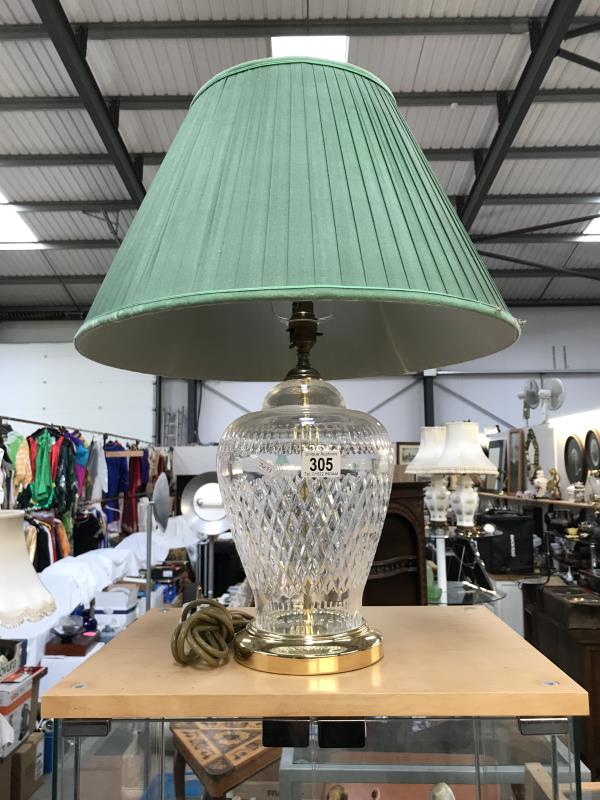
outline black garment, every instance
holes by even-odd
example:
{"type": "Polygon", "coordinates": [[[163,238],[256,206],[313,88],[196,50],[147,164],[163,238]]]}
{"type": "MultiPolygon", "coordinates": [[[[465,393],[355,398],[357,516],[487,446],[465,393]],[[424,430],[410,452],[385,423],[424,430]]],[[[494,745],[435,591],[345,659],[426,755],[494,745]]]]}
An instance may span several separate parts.
{"type": "Polygon", "coordinates": [[[37,529],[36,548],[33,564],[36,572],[41,572],[52,563],[50,551],[50,547],[48,535],[48,529],[43,525],[34,520],[29,523],[37,529]]]}
{"type": "Polygon", "coordinates": [[[75,467],[75,454],[74,445],[70,438],[65,437],[61,445],[59,453],[57,472],[55,480],[55,504],[57,515],[62,516],[65,512],[73,510],[77,501],[78,491],[77,477],[75,467]]]}
{"type": "Polygon", "coordinates": [[[103,540],[103,533],[98,519],[94,515],[90,514],[86,517],[75,521],[73,532],[73,555],[77,556],[82,554],[99,548],[103,540]]]}

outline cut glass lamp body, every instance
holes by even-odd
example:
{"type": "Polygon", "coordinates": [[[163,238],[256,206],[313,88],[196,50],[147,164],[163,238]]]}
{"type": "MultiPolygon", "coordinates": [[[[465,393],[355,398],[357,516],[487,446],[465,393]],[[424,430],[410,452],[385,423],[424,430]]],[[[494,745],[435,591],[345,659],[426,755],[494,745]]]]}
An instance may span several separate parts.
{"type": "Polygon", "coordinates": [[[339,391],[323,380],[295,379],[278,384],[266,397],[262,410],[236,419],[225,431],[218,449],[219,481],[236,546],[255,596],[256,620],[236,639],[236,656],[249,666],[275,672],[303,674],[337,672],[366,666],[382,658],[381,637],[366,625],[360,611],[362,594],[382,529],[390,493],[393,468],[393,451],[385,427],[370,415],[346,409],[339,391]]]}

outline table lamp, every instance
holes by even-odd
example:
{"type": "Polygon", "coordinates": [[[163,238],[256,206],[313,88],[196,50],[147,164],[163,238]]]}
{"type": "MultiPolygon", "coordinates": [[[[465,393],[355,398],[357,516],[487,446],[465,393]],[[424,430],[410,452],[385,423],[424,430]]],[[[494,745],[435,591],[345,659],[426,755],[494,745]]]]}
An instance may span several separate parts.
{"type": "Polygon", "coordinates": [[[431,476],[431,480],[424,492],[425,504],[429,514],[430,523],[434,526],[446,526],[450,494],[447,488],[447,478],[442,474],[432,474],[432,470],[436,467],[443,451],[446,437],[446,426],[421,426],[420,443],[419,448],[414,458],[406,468],[405,473],[426,476],[431,476]]]}
{"type": "Polygon", "coordinates": [[[354,669],[374,663],[382,656],[381,638],[361,617],[360,600],[385,517],[393,469],[392,448],[385,428],[371,416],[346,409],[339,391],[323,379],[390,375],[467,360],[507,347],[517,339],[520,331],[398,110],[392,93],[377,77],[355,66],[306,58],[250,61],[222,72],[200,89],[128,232],[75,342],[81,354],[111,366],[175,377],[230,380],[283,380],[267,396],[262,411],[244,416],[225,429],[219,448],[217,472],[232,533],[256,599],[256,620],[236,638],[235,656],[248,666],[273,672],[316,674],[354,669]],[[283,341],[283,319],[297,360],[294,367],[283,341]],[[319,338],[313,367],[310,353],[319,338]]]}
{"type": "Polygon", "coordinates": [[[477,488],[473,486],[472,475],[498,475],[498,470],[484,453],[479,440],[479,424],[474,422],[452,422],[446,424],[446,435],[444,448],[438,460],[438,464],[432,470],[432,474],[441,475],[458,475],[457,488],[452,492],[450,503],[456,517],[457,533],[464,536],[476,534],[475,515],[478,508],[479,500],[477,488]]]}
{"type": "Polygon", "coordinates": [[[421,428],[420,443],[416,456],[406,468],[407,473],[432,477],[424,492],[424,500],[429,516],[428,535],[434,539],[436,547],[437,583],[441,593],[440,600],[442,604],[447,603],[446,539],[448,526],[448,510],[450,498],[450,493],[447,487],[447,478],[443,474],[435,475],[431,472],[437,465],[444,448],[446,436],[446,426],[426,426],[421,428]]]}
{"type": "Polygon", "coordinates": [[[41,582],[30,560],[25,541],[24,524],[24,511],[0,510],[0,627],[13,628],[27,622],[36,622],[53,613],[57,609],[54,599],[41,582]]]}

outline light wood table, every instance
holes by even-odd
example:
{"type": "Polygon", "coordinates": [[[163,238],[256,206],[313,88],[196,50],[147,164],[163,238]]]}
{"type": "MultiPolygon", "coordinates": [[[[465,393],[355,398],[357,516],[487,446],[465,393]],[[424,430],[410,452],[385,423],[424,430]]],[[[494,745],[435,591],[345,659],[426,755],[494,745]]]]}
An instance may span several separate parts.
{"type": "Polygon", "coordinates": [[[355,672],[315,677],[271,675],[254,671],[233,662],[215,670],[175,664],[170,651],[170,637],[181,611],[177,609],[155,609],[145,615],[45,694],[42,700],[42,716],[56,719],[127,718],[173,719],[279,717],[410,716],[451,717],[579,716],[588,714],[588,693],[484,607],[368,607],[364,615],[384,635],[384,658],[378,664],[355,672]]]}

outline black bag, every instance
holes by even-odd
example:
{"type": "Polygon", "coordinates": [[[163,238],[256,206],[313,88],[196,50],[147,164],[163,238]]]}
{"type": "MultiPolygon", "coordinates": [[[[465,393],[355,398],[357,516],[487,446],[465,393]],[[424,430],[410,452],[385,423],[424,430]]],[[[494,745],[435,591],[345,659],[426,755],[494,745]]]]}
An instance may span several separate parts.
{"type": "Polygon", "coordinates": [[[533,572],[533,545],[534,523],[532,517],[513,513],[490,513],[477,515],[478,525],[493,524],[497,530],[503,532],[499,535],[479,538],[477,542],[479,551],[488,571],[492,573],[506,573],[527,574],[533,572]]]}

